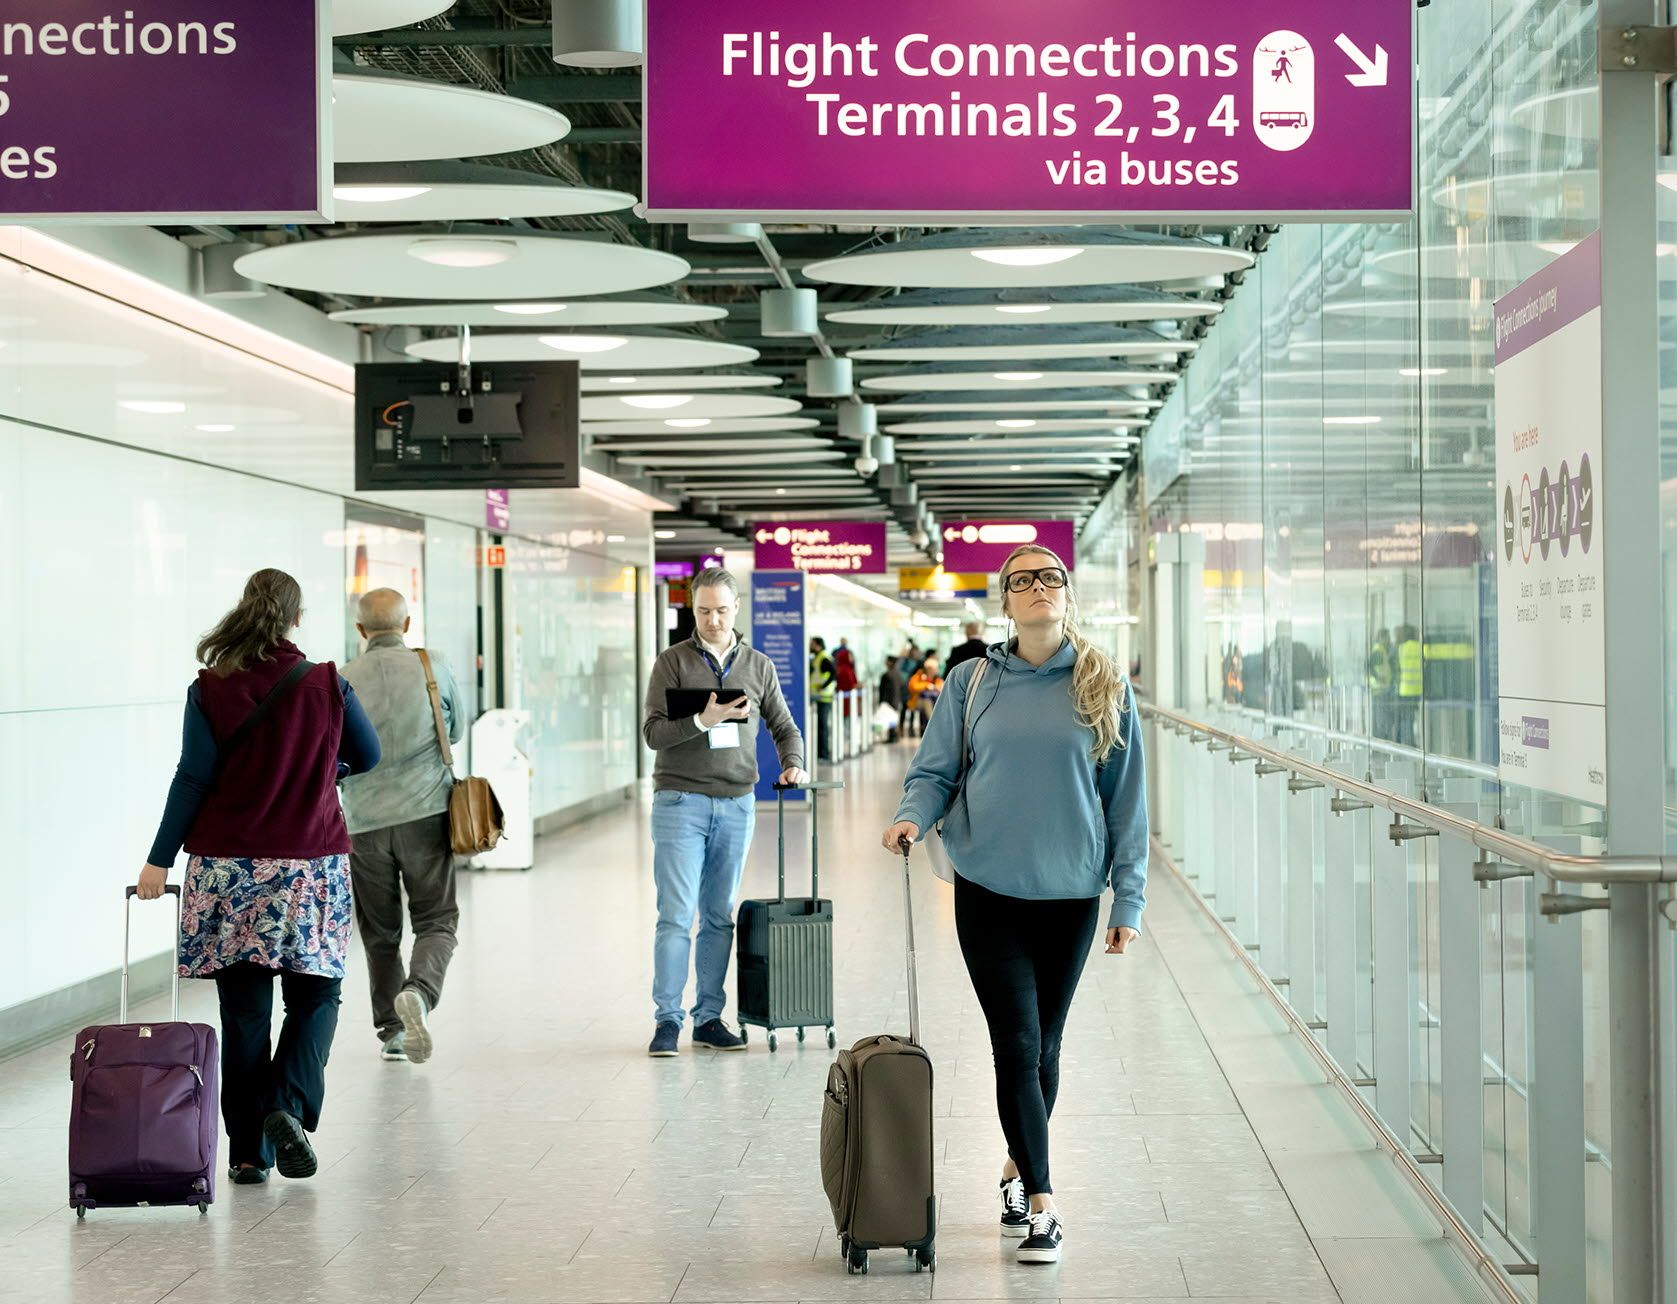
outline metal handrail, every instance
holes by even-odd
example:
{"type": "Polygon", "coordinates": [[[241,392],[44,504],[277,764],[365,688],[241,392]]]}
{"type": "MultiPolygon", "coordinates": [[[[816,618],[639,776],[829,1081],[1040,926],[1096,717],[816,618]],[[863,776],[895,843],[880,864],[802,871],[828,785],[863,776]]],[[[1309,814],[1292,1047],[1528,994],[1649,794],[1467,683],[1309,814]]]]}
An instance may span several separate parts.
{"type": "Polygon", "coordinates": [[[1300,757],[1194,719],[1178,712],[1143,701],[1139,705],[1144,715],[1222,744],[1217,750],[1232,750],[1242,756],[1255,756],[1345,795],[1392,812],[1396,816],[1466,841],[1502,861],[1538,872],[1557,882],[1589,884],[1677,882],[1677,855],[1585,856],[1560,853],[1506,831],[1447,812],[1429,804],[1325,768],[1300,757]]]}

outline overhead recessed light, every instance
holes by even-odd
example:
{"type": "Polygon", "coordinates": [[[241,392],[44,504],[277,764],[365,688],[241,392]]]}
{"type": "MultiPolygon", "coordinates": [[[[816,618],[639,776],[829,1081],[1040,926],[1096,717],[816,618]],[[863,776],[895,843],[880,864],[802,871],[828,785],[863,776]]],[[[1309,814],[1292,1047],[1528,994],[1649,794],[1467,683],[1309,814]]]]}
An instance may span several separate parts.
{"type": "Polygon", "coordinates": [[[651,410],[659,410],[675,408],[686,404],[692,401],[692,395],[650,394],[648,395],[626,395],[621,401],[625,404],[633,407],[651,410]]]}
{"type": "Polygon", "coordinates": [[[562,303],[508,303],[494,305],[494,310],[503,314],[527,316],[550,315],[564,311],[569,305],[562,303]]]}
{"type": "Polygon", "coordinates": [[[1381,416],[1373,415],[1363,416],[1331,416],[1323,417],[1321,422],[1325,425],[1344,426],[1359,426],[1380,424],[1382,420],[1381,416]]]}
{"type": "Polygon", "coordinates": [[[1041,313],[1051,311],[1052,305],[1044,304],[1040,305],[997,305],[994,310],[1000,313],[1020,315],[1041,313]]]}
{"type": "Polygon", "coordinates": [[[540,337],[542,344],[559,351],[581,354],[597,354],[621,348],[628,343],[626,337],[603,335],[545,335],[540,337]]]}
{"type": "Polygon", "coordinates": [[[426,186],[365,185],[340,185],[333,188],[333,198],[342,202],[375,204],[393,202],[415,198],[430,193],[432,187],[426,186]]]}
{"type": "Polygon", "coordinates": [[[975,258],[997,265],[1020,267],[1047,266],[1067,261],[1083,253],[1084,249],[1080,247],[1061,247],[1027,246],[975,249],[970,251],[975,258]]]}
{"type": "Polygon", "coordinates": [[[623,543],[627,541],[626,536],[620,535],[607,535],[607,543],[623,543]]]}
{"type": "Polygon", "coordinates": [[[778,487],[775,491],[777,495],[785,495],[787,491],[784,487],[778,487]]]}
{"type": "Polygon", "coordinates": [[[410,256],[434,265],[460,269],[482,268],[501,264],[518,257],[520,250],[517,240],[486,238],[451,238],[421,237],[411,241],[406,251],[410,256]]]}
{"type": "Polygon", "coordinates": [[[154,415],[178,414],[186,411],[186,404],[175,401],[149,400],[123,400],[118,404],[125,409],[138,413],[154,415]]]}
{"type": "Polygon", "coordinates": [[[710,418],[673,418],[665,420],[664,424],[670,427],[687,429],[702,428],[713,424],[710,418]]]}
{"type": "Polygon", "coordinates": [[[1008,468],[1012,472],[1019,472],[1023,470],[1023,466],[1020,464],[1013,464],[1008,468]]]}
{"type": "Polygon", "coordinates": [[[677,537],[675,530],[655,530],[654,537],[661,540],[669,540],[677,537]]]}
{"type": "Polygon", "coordinates": [[[1022,382],[1038,380],[1043,378],[1044,373],[1019,371],[1020,372],[1000,372],[994,373],[994,379],[1011,382],[1022,382]]]}
{"type": "Polygon", "coordinates": [[[237,428],[231,424],[210,423],[212,424],[201,424],[194,426],[197,431],[208,433],[227,433],[232,432],[237,428]]]}
{"type": "Polygon", "coordinates": [[[1410,378],[1443,376],[1449,373],[1447,368],[1400,368],[1398,375],[1410,378]]]}
{"type": "Polygon", "coordinates": [[[632,385],[636,383],[636,377],[630,376],[609,377],[608,383],[618,385],[632,385]]]}
{"type": "Polygon", "coordinates": [[[1033,419],[1004,419],[996,421],[997,427],[1012,429],[1021,429],[1034,427],[1038,423],[1033,419]]]}

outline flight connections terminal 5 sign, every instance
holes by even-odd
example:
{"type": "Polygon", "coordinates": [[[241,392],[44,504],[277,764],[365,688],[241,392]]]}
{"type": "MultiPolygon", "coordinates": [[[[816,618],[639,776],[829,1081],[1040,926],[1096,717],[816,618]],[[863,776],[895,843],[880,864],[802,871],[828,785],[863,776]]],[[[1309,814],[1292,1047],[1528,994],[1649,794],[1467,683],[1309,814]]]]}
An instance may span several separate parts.
{"type": "Polygon", "coordinates": [[[841,6],[814,6],[803,0],[646,0],[645,193],[650,218],[664,220],[721,218],[864,219],[935,224],[997,220],[1238,217],[1295,220],[1396,217],[1413,210],[1412,0],[1285,0],[1272,6],[1229,0],[1170,5],[1140,0],[1059,0],[1034,6],[1011,0],[853,0],[841,6]]]}
{"type": "Polygon", "coordinates": [[[53,0],[49,3],[13,4],[0,18],[0,221],[252,222],[318,220],[331,215],[330,32],[318,0],[53,0]]]}

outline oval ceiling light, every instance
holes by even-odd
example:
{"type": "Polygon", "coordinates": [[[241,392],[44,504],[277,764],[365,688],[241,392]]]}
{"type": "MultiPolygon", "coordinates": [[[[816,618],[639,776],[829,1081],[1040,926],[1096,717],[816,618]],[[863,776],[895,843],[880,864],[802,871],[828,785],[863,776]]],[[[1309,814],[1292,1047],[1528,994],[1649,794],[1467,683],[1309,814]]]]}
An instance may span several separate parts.
{"type": "MultiPolygon", "coordinates": [[[[728,418],[712,418],[706,435],[735,435],[798,432],[816,429],[820,423],[813,417],[776,417],[728,418]]],[[[670,436],[670,429],[663,420],[649,420],[641,413],[641,419],[586,420],[581,431],[591,436],[606,438],[621,436],[670,436]]]]}
{"type": "Polygon", "coordinates": [[[694,429],[707,427],[712,424],[712,418],[670,418],[663,421],[666,426],[677,429],[694,429]]]}
{"type": "Polygon", "coordinates": [[[692,402],[694,396],[685,394],[653,394],[651,395],[638,395],[626,398],[622,401],[628,406],[649,410],[661,410],[677,408],[692,402]]]}
{"type": "Polygon", "coordinates": [[[637,199],[632,193],[569,184],[546,175],[491,165],[450,160],[338,163],[334,173],[335,222],[403,222],[499,221],[520,218],[577,216],[617,211],[632,207],[637,199]]]}
{"type": "Polygon", "coordinates": [[[349,309],[330,314],[333,321],[363,324],[445,327],[507,327],[530,321],[548,321],[567,327],[672,326],[726,318],[726,307],[688,302],[667,294],[645,293],[602,298],[555,300],[507,301],[495,303],[466,302],[406,304],[349,309]]]}
{"type": "Polygon", "coordinates": [[[411,241],[407,250],[409,256],[437,266],[453,268],[474,269],[499,265],[517,257],[520,251],[517,241],[476,238],[421,237],[411,241]]]}
{"type": "Polygon", "coordinates": [[[470,88],[357,68],[355,72],[332,76],[333,157],[336,164],[423,160],[450,160],[523,151],[551,144],[567,135],[572,124],[564,114],[540,104],[470,88]]]}
{"type": "Polygon", "coordinates": [[[1027,419],[985,418],[973,413],[965,419],[914,420],[889,423],[883,428],[893,435],[926,437],[989,436],[1013,434],[1022,429],[1031,430],[1029,438],[1082,436],[1094,433],[1107,436],[1144,428],[1150,423],[1145,411],[1132,414],[1085,417],[1070,415],[1046,415],[1027,419]]]}
{"type": "Polygon", "coordinates": [[[1053,265],[1082,255],[1085,251],[1082,247],[1062,248],[1040,246],[1036,247],[1007,247],[970,250],[973,257],[992,264],[1010,267],[1039,267],[1053,265]]]}
{"type": "Polygon", "coordinates": [[[808,264],[803,271],[809,279],[836,283],[890,287],[991,288],[1024,287],[1039,293],[1044,287],[1105,285],[1159,281],[1177,277],[1218,275],[1250,268],[1256,260],[1249,252],[1194,240],[1122,230],[1099,231],[1088,228],[1048,228],[1017,230],[1001,228],[963,228],[879,246],[808,264]]]}
{"type": "Polygon", "coordinates": [[[583,334],[555,335],[538,336],[541,343],[559,352],[575,354],[592,354],[622,349],[629,341],[623,336],[596,336],[583,334]]]}
{"type": "Polygon", "coordinates": [[[906,395],[881,409],[882,419],[893,420],[903,415],[950,413],[954,414],[1023,413],[1038,416],[1132,415],[1148,413],[1162,406],[1161,400],[1136,397],[1120,390],[1091,387],[1032,390],[1023,394],[975,386],[963,391],[924,391],[906,395]]]}
{"type": "Polygon", "coordinates": [[[664,405],[649,410],[645,403],[649,398],[674,396],[633,395],[584,395],[580,401],[580,416],[583,421],[644,420],[649,412],[663,410],[683,418],[748,418],[792,417],[802,410],[797,400],[756,394],[712,393],[679,396],[687,400],[679,405],[664,405]]]}
{"type": "Polygon", "coordinates": [[[240,258],[234,267],[239,274],[267,284],[328,294],[411,300],[476,298],[492,302],[541,298],[552,299],[644,289],[682,279],[690,269],[685,260],[671,254],[635,246],[530,232],[509,235],[506,228],[461,228],[444,237],[424,231],[341,234],[264,248],[240,258]],[[497,249],[516,249],[516,255],[489,266],[463,267],[440,264],[411,255],[417,240],[488,241],[497,249]]]}
{"type": "MultiPolygon", "coordinates": [[[[650,371],[733,366],[753,362],[760,354],[752,347],[670,332],[649,332],[608,335],[564,332],[532,333],[508,332],[473,335],[472,360],[490,362],[551,360],[557,356],[575,356],[585,370],[620,372],[634,370],[650,371]]],[[[458,341],[453,335],[418,342],[405,349],[410,356],[435,361],[449,361],[458,357],[458,341]]]]}
{"type": "Polygon", "coordinates": [[[583,374],[581,381],[582,392],[630,393],[647,392],[686,392],[697,390],[778,388],[783,382],[779,376],[758,372],[721,371],[716,373],[625,375],[611,375],[583,374]]]}
{"type": "Polygon", "coordinates": [[[1178,373],[1169,370],[1145,369],[1106,363],[1105,359],[1054,359],[1042,361],[1027,369],[991,369],[980,363],[961,361],[928,364],[902,371],[870,377],[862,381],[863,390],[908,393],[919,391],[966,391],[1036,389],[1051,391],[1074,387],[1160,386],[1180,379],[1178,373]]]}
{"type": "Polygon", "coordinates": [[[332,36],[343,36],[405,27],[441,15],[453,7],[454,0],[336,0],[331,7],[332,36]]]}
{"type": "Polygon", "coordinates": [[[1070,326],[1032,326],[948,328],[928,327],[908,331],[877,345],[851,350],[848,356],[859,361],[894,362],[930,362],[968,360],[1021,360],[1033,363],[1041,359],[1133,357],[1151,359],[1173,359],[1197,350],[1197,343],[1171,338],[1150,330],[1096,325],[1070,326]]]}
{"type": "Polygon", "coordinates": [[[828,321],[875,326],[1035,326],[1183,320],[1213,316],[1222,311],[1222,304],[1145,289],[1109,285],[1084,287],[1024,287],[1008,289],[926,289],[885,296],[857,305],[841,305],[825,313],[828,321]]]}

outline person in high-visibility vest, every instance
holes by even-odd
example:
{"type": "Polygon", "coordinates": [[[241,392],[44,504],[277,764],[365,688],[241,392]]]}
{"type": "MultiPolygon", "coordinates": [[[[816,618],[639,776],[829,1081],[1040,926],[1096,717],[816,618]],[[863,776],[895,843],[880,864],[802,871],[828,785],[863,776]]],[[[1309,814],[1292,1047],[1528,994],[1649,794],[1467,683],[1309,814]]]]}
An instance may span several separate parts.
{"type": "Polygon", "coordinates": [[[1377,739],[1391,739],[1393,731],[1393,720],[1396,683],[1394,652],[1390,630],[1382,628],[1378,632],[1365,662],[1366,680],[1371,702],[1371,735],[1377,739]]]}
{"type": "Polygon", "coordinates": [[[1413,747],[1418,745],[1420,712],[1423,689],[1423,649],[1416,626],[1404,624],[1396,630],[1397,704],[1395,739],[1399,744],[1413,747]]]}

